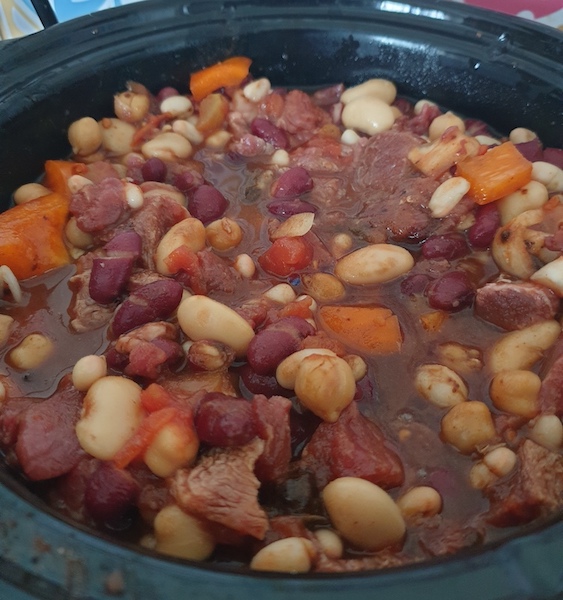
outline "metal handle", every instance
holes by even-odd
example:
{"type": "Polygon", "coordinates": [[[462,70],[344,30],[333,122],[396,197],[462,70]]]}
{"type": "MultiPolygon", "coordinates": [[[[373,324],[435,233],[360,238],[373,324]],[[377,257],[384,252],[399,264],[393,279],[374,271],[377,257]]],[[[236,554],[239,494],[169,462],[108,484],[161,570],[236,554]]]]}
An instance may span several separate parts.
{"type": "Polygon", "coordinates": [[[31,4],[32,4],[42,24],[45,29],[54,25],[58,23],[58,20],[49,1],[50,0],[31,0],[31,4]]]}

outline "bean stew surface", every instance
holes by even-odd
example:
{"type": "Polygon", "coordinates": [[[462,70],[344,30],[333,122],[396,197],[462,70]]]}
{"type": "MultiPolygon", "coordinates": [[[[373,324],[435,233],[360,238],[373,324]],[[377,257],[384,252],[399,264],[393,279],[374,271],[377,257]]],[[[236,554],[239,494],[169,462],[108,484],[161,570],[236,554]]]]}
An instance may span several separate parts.
{"type": "Polygon", "coordinates": [[[71,520],[166,555],[247,569],[293,573],[371,570],[416,563],[508,537],[527,524],[556,516],[563,509],[563,342],[560,305],[563,294],[563,149],[546,148],[532,131],[519,127],[503,137],[484,123],[452,113],[424,98],[414,103],[398,96],[394,83],[376,78],[350,88],[339,84],[310,93],[274,87],[274,82],[251,77],[251,59],[236,56],[190,75],[189,90],[149,90],[135,81],[114,96],[114,114],[98,121],[88,116],[68,125],[71,158],[48,160],[43,178],[14,191],[14,207],[0,215],[0,363],[0,446],[5,462],[48,505],[71,520]]]}

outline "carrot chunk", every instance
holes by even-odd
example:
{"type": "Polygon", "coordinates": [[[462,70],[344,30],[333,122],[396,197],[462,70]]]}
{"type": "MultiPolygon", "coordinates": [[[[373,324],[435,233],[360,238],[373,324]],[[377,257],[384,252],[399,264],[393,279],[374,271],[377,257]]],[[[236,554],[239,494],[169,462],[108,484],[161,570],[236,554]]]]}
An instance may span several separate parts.
{"type": "Polygon", "coordinates": [[[402,343],[402,335],[398,319],[394,313],[388,308],[375,306],[325,306],[320,308],[319,313],[322,325],[333,333],[342,343],[351,348],[374,354],[388,354],[400,351],[402,343]]]}
{"type": "Polygon", "coordinates": [[[189,86],[194,99],[199,102],[209,94],[223,87],[235,86],[240,84],[248,75],[252,60],[246,57],[238,56],[232,57],[216,64],[191,74],[189,86]]]}
{"type": "Polygon", "coordinates": [[[83,164],[60,160],[47,160],[45,163],[45,174],[44,185],[53,191],[70,198],[71,193],[68,187],[68,179],[73,175],[86,173],[88,167],[83,164]]]}
{"type": "Polygon", "coordinates": [[[477,204],[487,204],[516,191],[531,181],[532,163],[523,156],[511,142],[506,142],[492,148],[482,155],[468,158],[457,165],[456,175],[463,177],[470,182],[469,194],[477,204]]]}
{"type": "Polygon", "coordinates": [[[70,258],[63,240],[63,231],[68,217],[68,201],[66,197],[58,193],[52,193],[12,208],[5,212],[0,214],[0,264],[7,265],[18,279],[24,279],[41,274],[50,269],[69,263],[70,258]]]}

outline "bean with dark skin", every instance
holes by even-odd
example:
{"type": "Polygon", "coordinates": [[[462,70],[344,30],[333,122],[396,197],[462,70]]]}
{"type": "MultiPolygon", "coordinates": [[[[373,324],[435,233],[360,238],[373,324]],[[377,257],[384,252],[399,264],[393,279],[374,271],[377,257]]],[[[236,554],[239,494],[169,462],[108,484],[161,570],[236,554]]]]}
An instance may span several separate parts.
{"type": "Polygon", "coordinates": [[[271,194],[274,198],[293,198],[310,191],[313,187],[313,181],[308,172],[302,167],[297,166],[289,169],[282,174],[272,185],[271,194]]]}
{"type": "Polygon", "coordinates": [[[550,163],[562,169],[563,169],[563,150],[558,148],[552,148],[551,147],[543,149],[543,155],[542,160],[546,162],[550,163]]]}
{"type": "Polygon", "coordinates": [[[501,223],[499,211],[494,203],[478,206],[475,215],[475,222],[468,231],[468,238],[471,245],[476,248],[485,248],[489,247],[493,240],[496,232],[501,223]]]}
{"type": "Polygon", "coordinates": [[[268,397],[276,395],[283,396],[294,393],[280,386],[274,375],[260,375],[253,370],[249,364],[243,364],[238,370],[238,374],[240,378],[241,392],[244,397],[250,398],[254,395],[258,394],[262,394],[268,397]]]}
{"type": "Polygon", "coordinates": [[[308,212],[315,213],[318,211],[317,207],[310,203],[296,198],[292,199],[283,199],[270,202],[267,206],[269,212],[277,216],[284,217],[288,217],[294,215],[308,212]]]}
{"type": "Polygon", "coordinates": [[[125,290],[127,283],[132,272],[134,260],[128,257],[110,257],[102,258],[98,257],[93,259],[91,274],[89,282],[89,294],[94,301],[100,304],[109,304],[117,299],[125,290]]]}
{"type": "Polygon", "coordinates": [[[254,336],[248,347],[247,356],[248,362],[254,371],[261,375],[265,375],[272,374],[281,361],[299,349],[300,337],[287,331],[282,331],[270,329],[265,329],[254,336]]]}
{"type": "Polygon", "coordinates": [[[266,119],[257,117],[252,122],[250,128],[252,134],[262,139],[271,144],[276,148],[285,149],[289,148],[289,141],[286,133],[282,130],[266,119]]]}
{"type": "Polygon", "coordinates": [[[145,162],[141,168],[141,173],[143,177],[144,181],[148,181],[161,182],[165,181],[167,172],[167,168],[165,164],[162,160],[157,157],[151,157],[145,162]]]}
{"type": "Polygon", "coordinates": [[[403,294],[410,296],[417,294],[424,293],[432,280],[432,278],[428,275],[419,273],[407,276],[401,283],[400,289],[403,294]]]}
{"type": "Polygon", "coordinates": [[[450,261],[463,256],[469,253],[469,248],[463,235],[456,233],[450,233],[452,234],[435,235],[428,238],[422,245],[422,255],[428,259],[445,259],[450,261]]]}
{"type": "Polygon", "coordinates": [[[188,200],[188,209],[191,215],[196,218],[207,224],[222,217],[228,206],[228,202],[220,191],[207,183],[198,187],[188,200]]]}
{"type": "Polygon", "coordinates": [[[535,138],[527,142],[524,142],[515,144],[515,146],[524,157],[531,162],[539,161],[544,160],[543,155],[542,144],[538,138],[535,138]]]}
{"type": "Polygon", "coordinates": [[[140,236],[137,232],[131,230],[119,233],[104,245],[104,251],[107,256],[121,256],[130,257],[134,260],[136,260],[141,256],[142,248],[142,240],[140,236]]]}
{"type": "Polygon", "coordinates": [[[444,274],[433,282],[429,287],[427,291],[427,295],[429,304],[432,308],[454,312],[462,309],[468,306],[472,303],[475,293],[468,276],[465,271],[451,271],[444,274]]]}

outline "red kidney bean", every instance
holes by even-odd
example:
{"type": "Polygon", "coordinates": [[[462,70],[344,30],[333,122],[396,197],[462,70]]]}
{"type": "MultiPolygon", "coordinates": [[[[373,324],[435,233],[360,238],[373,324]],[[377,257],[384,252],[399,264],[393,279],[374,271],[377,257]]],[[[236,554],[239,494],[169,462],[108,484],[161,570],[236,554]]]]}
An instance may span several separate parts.
{"type": "Polygon", "coordinates": [[[311,190],[313,187],[313,181],[308,172],[302,167],[293,167],[284,172],[272,185],[271,194],[274,198],[293,198],[311,190]]]}
{"type": "Polygon", "coordinates": [[[141,168],[141,173],[144,180],[145,181],[163,182],[166,178],[167,172],[167,168],[164,162],[160,159],[156,157],[151,157],[145,162],[141,168]]]}
{"type": "Polygon", "coordinates": [[[84,501],[86,508],[92,517],[98,522],[113,528],[119,527],[120,523],[134,505],[139,494],[139,487],[131,475],[126,471],[118,469],[108,462],[103,462],[91,475],[86,484],[84,501]]]}
{"type": "Polygon", "coordinates": [[[409,296],[417,294],[424,293],[430,283],[432,279],[429,275],[425,274],[414,274],[406,277],[401,283],[400,288],[402,293],[409,296]]]}
{"type": "Polygon", "coordinates": [[[116,234],[109,242],[105,244],[103,249],[107,256],[121,256],[130,257],[134,260],[136,260],[141,256],[142,248],[142,240],[138,233],[134,231],[127,231],[116,234]]]}
{"type": "Polygon", "coordinates": [[[108,304],[116,300],[124,291],[132,271],[133,267],[133,259],[128,257],[110,257],[102,258],[98,257],[93,259],[92,268],[89,283],[89,293],[91,298],[96,302],[100,304],[108,304]]]}
{"type": "Polygon", "coordinates": [[[166,86],[159,91],[156,97],[156,99],[159,104],[164,100],[169,97],[180,95],[179,91],[175,88],[170,86],[166,86]]]}
{"type": "Polygon", "coordinates": [[[216,392],[207,394],[200,403],[195,414],[194,423],[196,431],[200,440],[205,443],[214,446],[239,446],[250,442],[256,435],[256,430],[251,402],[241,398],[237,398],[216,392]]]}
{"type": "Polygon", "coordinates": [[[563,149],[549,147],[543,150],[543,157],[541,160],[552,164],[562,169],[563,169],[563,149]]]}
{"type": "Polygon", "coordinates": [[[177,307],[181,300],[183,289],[179,283],[170,279],[161,279],[145,285],[134,291],[120,306],[116,311],[112,325],[112,329],[115,336],[119,336],[128,331],[149,322],[167,318],[177,307]]]}
{"type": "Polygon", "coordinates": [[[277,148],[286,149],[289,147],[289,140],[286,133],[275,125],[266,119],[257,117],[251,122],[250,129],[252,134],[268,142],[277,148]]]}
{"type": "Polygon", "coordinates": [[[340,98],[345,89],[343,84],[337,84],[321,89],[314,92],[312,96],[313,102],[318,106],[326,107],[334,104],[340,101],[340,98]]]}
{"type": "Polygon", "coordinates": [[[274,375],[260,375],[253,370],[248,364],[244,364],[238,369],[238,373],[240,380],[241,393],[246,397],[251,398],[253,395],[262,394],[270,398],[275,395],[287,396],[289,394],[293,395],[293,392],[281,387],[278,383],[274,375]]]}
{"type": "Polygon", "coordinates": [[[206,224],[222,217],[228,206],[228,202],[219,190],[209,184],[205,184],[198,187],[188,201],[188,209],[191,215],[206,224]]]}
{"type": "Polygon", "coordinates": [[[175,174],[172,179],[172,184],[179,190],[184,193],[188,192],[190,190],[194,187],[195,181],[194,175],[189,170],[185,170],[175,174]]]}
{"type": "Polygon", "coordinates": [[[274,200],[267,205],[268,211],[277,216],[286,216],[288,217],[297,214],[309,212],[314,213],[318,211],[317,207],[310,203],[296,198],[292,199],[274,200]]]}
{"type": "Polygon", "coordinates": [[[524,157],[528,160],[532,162],[539,161],[543,160],[543,155],[542,146],[539,138],[535,138],[529,141],[515,144],[515,146],[524,157]]]}
{"type": "Polygon", "coordinates": [[[284,317],[267,326],[267,330],[287,331],[287,332],[298,335],[301,339],[316,333],[315,328],[304,318],[296,316],[291,316],[287,317],[284,317]]]}
{"type": "Polygon", "coordinates": [[[128,355],[118,352],[115,347],[111,347],[106,351],[105,355],[108,368],[114,371],[121,372],[128,366],[129,362],[128,355]]]}
{"type": "Polygon", "coordinates": [[[450,311],[458,311],[471,304],[475,293],[468,276],[465,271],[451,271],[444,274],[433,282],[429,287],[427,291],[428,302],[432,308],[450,311]]]}
{"type": "Polygon", "coordinates": [[[485,248],[490,246],[501,223],[499,211],[495,203],[490,203],[477,207],[475,215],[476,219],[474,224],[468,229],[468,238],[471,245],[476,248],[485,248]]]}
{"type": "Polygon", "coordinates": [[[248,347],[247,354],[248,363],[255,372],[261,375],[272,374],[282,360],[299,349],[300,341],[300,336],[294,333],[288,331],[272,329],[268,328],[257,333],[251,341],[248,347]]]}
{"type": "Polygon", "coordinates": [[[451,233],[450,234],[436,235],[429,237],[422,245],[422,255],[428,259],[441,259],[452,260],[463,256],[469,253],[469,248],[465,239],[460,233],[451,233]]]}

